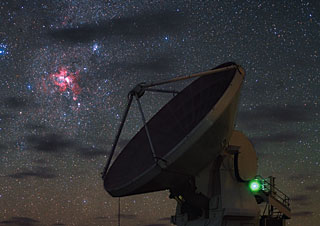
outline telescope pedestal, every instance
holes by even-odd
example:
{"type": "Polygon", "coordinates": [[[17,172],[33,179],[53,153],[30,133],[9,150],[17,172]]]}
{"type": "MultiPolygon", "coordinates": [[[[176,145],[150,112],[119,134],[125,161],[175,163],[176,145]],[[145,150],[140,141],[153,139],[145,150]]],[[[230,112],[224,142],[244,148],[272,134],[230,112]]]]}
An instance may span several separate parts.
{"type": "Polygon", "coordinates": [[[187,196],[184,200],[183,194],[176,207],[176,215],[171,217],[171,222],[179,226],[259,226],[260,210],[253,194],[250,193],[246,183],[240,182],[236,179],[234,171],[234,156],[230,154],[225,154],[218,157],[215,161],[202,171],[194,178],[196,188],[195,193],[199,195],[200,194],[208,198],[208,205],[203,208],[195,207],[192,202],[189,202],[187,196]],[[203,214],[195,219],[193,211],[199,212],[200,210],[203,214]],[[191,208],[186,208],[186,206],[194,206],[191,208]]]}

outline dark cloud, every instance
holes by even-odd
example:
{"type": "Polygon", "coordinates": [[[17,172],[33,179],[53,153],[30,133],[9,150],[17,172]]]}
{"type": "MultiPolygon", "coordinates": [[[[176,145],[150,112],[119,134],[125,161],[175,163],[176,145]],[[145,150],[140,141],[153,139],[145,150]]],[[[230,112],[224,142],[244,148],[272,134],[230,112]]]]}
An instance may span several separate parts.
{"type": "Polygon", "coordinates": [[[320,190],[320,185],[307,185],[306,187],[305,185],[305,189],[309,191],[313,191],[320,190]]]}
{"type": "Polygon", "coordinates": [[[43,165],[43,164],[47,164],[48,162],[48,160],[42,159],[36,159],[38,160],[34,160],[33,163],[43,165]]]}
{"type": "Polygon", "coordinates": [[[290,180],[294,180],[292,181],[297,180],[301,180],[306,178],[306,175],[302,174],[294,174],[296,175],[292,175],[287,178],[290,180]]]}
{"type": "Polygon", "coordinates": [[[100,28],[102,31],[102,27],[100,24],[100,26],[92,24],[85,24],[76,28],[67,28],[63,29],[55,30],[49,33],[50,36],[55,39],[70,42],[76,42],[74,43],[81,42],[88,42],[94,39],[98,38],[100,28]]]}
{"type": "Polygon", "coordinates": [[[38,107],[38,104],[35,103],[33,99],[29,99],[24,97],[8,97],[4,99],[3,103],[4,107],[5,107],[9,109],[18,110],[27,109],[31,108],[38,107]]]}
{"type": "Polygon", "coordinates": [[[7,145],[3,144],[0,143],[0,152],[2,152],[2,151],[7,149],[8,148],[7,145]]]}
{"type": "Polygon", "coordinates": [[[8,108],[12,108],[14,109],[19,108],[23,108],[27,106],[27,100],[23,98],[17,97],[7,97],[4,101],[4,105],[8,108]]]}
{"type": "Polygon", "coordinates": [[[34,167],[34,169],[32,170],[26,170],[19,172],[18,172],[14,174],[7,175],[7,177],[9,177],[19,179],[23,179],[31,177],[45,179],[52,179],[57,177],[58,176],[51,171],[54,171],[50,168],[46,167],[34,167]]]}
{"type": "Polygon", "coordinates": [[[83,43],[102,38],[115,35],[117,36],[134,37],[138,37],[153,36],[151,35],[174,33],[178,32],[182,29],[182,25],[185,21],[185,17],[181,14],[176,12],[172,12],[164,11],[165,12],[153,13],[145,13],[137,16],[117,18],[107,21],[101,21],[97,23],[91,24],[83,24],[78,26],[74,28],[67,28],[51,31],[48,35],[56,40],[74,43],[84,42],[83,43]]]}
{"type": "Polygon", "coordinates": [[[299,181],[304,180],[308,178],[311,178],[317,176],[317,173],[315,172],[309,172],[308,174],[304,173],[296,173],[292,175],[291,175],[287,178],[290,180],[296,181],[297,180],[299,181]]]}
{"type": "MultiPolygon", "coordinates": [[[[96,138],[96,143],[103,146],[107,146],[106,145],[111,147],[112,146],[114,141],[113,139],[105,138],[96,138]]],[[[130,140],[130,139],[119,138],[119,140],[117,144],[119,148],[123,148],[130,140]]]]}
{"type": "Polygon", "coordinates": [[[156,73],[165,73],[171,71],[172,71],[172,65],[173,59],[172,59],[165,57],[161,57],[159,58],[151,58],[147,60],[141,60],[141,62],[137,63],[131,63],[127,62],[123,64],[121,64],[123,68],[123,66],[128,70],[138,71],[156,73]]]}
{"type": "Polygon", "coordinates": [[[275,106],[266,105],[262,105],[250,111],[239,111],[238,116],[238,121],[240,125],[252,130],[265,128],[269,128],[272,126],[277,125],[277,123],[284,123],[305,122],[313,120],[313,112],[315,111],[314,107],[298,105],[293,105],[281,106],[273,105],[275,106]]]}
{"type": "Polygon", "coordinates": [[[309,217],[314,214],[312,213],[314,212],[308,211],[300,211],[298,212],[293,212],[292,215],[294,217],[309,217]]]}
{"type": "Polygon", "coordinates": [[[168,53],[149,57],[142,58],[138,55],[135,60],[118,62],[111,63],[106,66],[103,66],[98,69],[94,78],[95,79],[103,79],[110,78],[110,73],[114,73],[115,70],[117,73],[126,75],[126,73],[130,73],[137,72],[142,74],[147,73],[166,73],[171,72],[174,70],[173,66],[175,62],[175,58],[168,57],[168,55],[173,55],[169,51],[168,53]]]}
{"type": "Polygon", "coordinates": [[[299,204],[300,205],[307,206],[311,204],[311,197],[307,195],[302,194],[300,195],[296,195],[291,197],[290,199],[292,202],[293,203],[299,204]]]}
{"type": "Polygon", "coordinates": [[[80,157],[82,157],[86,159],[92,159],[97,157],[104,156],[107,154],[107,151],[100,150],[96,148],[81,148],[77,149],[77,150],[80,155],[80,157]]]}
{"type": "Polygon", "coordinates": [[[26,129],[33,130],[45,130],[46,128],[46,126],[40,124],[28,123],[25,125],[26,129]]]}
{"type": "Polygon", "coordinates": [[[263,136],[257,136],[253,137],[250,139],[254,145],[260,145],[264,143],[280,143],[285,142],[287,143],[292,141],[296,141],[302,139],[303,137],[301,134],[295,133],[291,131],[289,132],[284,132],[273,134],[270,135],[270,134],[263,136]]]}
{"type": "Polygon", "coordinates": [[[306,176],[301,174],[295,174],[297,175],[292,175],[287,178],[290,180],[294,180],[292,181],[299,180],[304,180],[302,179],[306,178],[306,176]]]}
{"type": "Polygon", "coordinates": [[[302,201],[306,201],[310,199],[310,197],[306,195],[298,195],[291,197],[292,202],[293,201],[298,201],[296,202],[302,201]]]}
{"type": "Polygon", "coordinates": [[[39,136],[32,135],[27,137],[27,142],[30,143],[34,150],[39,151],[50,153],[60,153],[64,151],[64,150],[68,148],[72,148],[76,145],[75,144],[72,140],[67,140],[60,135],[55,134],[51,133],[41,137],[39,136]]]}
{"type": "Polygon", "coordinates": [[[1,220],[0,225],[8,225],[25,226],[29,226],[38,225],[39,221],[31,218],[25,217],[12,217],[8,220],[2,221],[1,220]]]}
{"type": "MultiPolygon", "coordinates": [[[[98,146],[103,146],[104,148],[91,147],[85,146],[80,146],[75,148],[76,153],[78,153],[81,158],[88,159],[92,159],[97,158],[102,156],[104,157],[109,155],[110,151],[114,141],[110,141],[112,140],[107,138],[105,139],[96,139],[96,143],[100,145],[98,146]],[[105,146],[108,146],[106,149],[105,146]]],[[[118,142],[116,151],[123,148],[129,141],[128,139],[124,139],[120,138],[118,142]]]]}

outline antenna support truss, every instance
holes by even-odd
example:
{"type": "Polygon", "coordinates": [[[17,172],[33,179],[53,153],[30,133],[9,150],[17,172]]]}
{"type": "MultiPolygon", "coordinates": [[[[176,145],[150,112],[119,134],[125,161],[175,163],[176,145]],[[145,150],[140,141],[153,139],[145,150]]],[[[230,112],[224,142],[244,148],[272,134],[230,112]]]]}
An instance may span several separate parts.
{"type": "Polygon", "coordinates": [[[167,90],[152,88],[153,87],[172,83],[176,82],[190,79],[209,75],[213,75],[217,73],[233,69],[237,69],[244,76],[244,70],[238,65],[234,64],[226,67],[218,68],[203,72],[193,74],[185,76],[182,76],[167,80],[151,83],[140,83],[133,88],[128,94],[128,100],[127,105],[122,116],[121,122],[114,141],[112,147],[110,154],[103,172],[101,173],[104,180],[109,169],[111,161],[113,156],[121,134],[124,125],[129,111],[132,103],[133,97],[136,99],[147,136],[152,153],[152,156],[157,164],[160,159],[156,156],[155,151],[148,128],[146,120],[143,111],[140,101],[140,98],[144,95],[146,91],[155,92],[176,94],[180,92],[173,90],[167,90]]]}

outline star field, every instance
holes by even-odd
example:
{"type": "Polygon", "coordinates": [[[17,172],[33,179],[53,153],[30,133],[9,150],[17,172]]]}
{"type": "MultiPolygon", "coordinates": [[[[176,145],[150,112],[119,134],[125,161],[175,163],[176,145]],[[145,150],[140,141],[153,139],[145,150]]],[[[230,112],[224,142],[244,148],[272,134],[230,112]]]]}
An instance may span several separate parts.
{"type": "MultiPolygon", "coordinates": [[[[246,79],[242,89],[236,128],[242,131],[252,140],[259,158],[259,174],[265,177],[275,175],[277,186],[291,198],[293,218],[286,224],[312,226],[317,225],[320,219],[320,161],[319,138],[320,119],[319,112],[320,84],[320,1],[297,1],[231,1],[134,1],[86,1],[82,0],[42,1],[12,0],[0,1],[0,225],[117,225],[118,199],[111,197],[103,188],[100,175],[105,164],[127,100],[127,93],[138,83],[162,80],[207,70],[227,61],[233,61],[243,66],[246,71],[246,79]]],[[[170,225],[169,217],[175,213],[175,201],[168,199],[168,191],[121,198],[121,225],[170,225]]],[[[142,125],[138,109],[134,104],[129,116],[119,145],[123,147],[142,125]]],[[[142,106],[148,119],[173,96],[154,93],[142,99],[142,106]]],[[[175,84],[169,88],[182,89],[184,84],[175,84]]]]}

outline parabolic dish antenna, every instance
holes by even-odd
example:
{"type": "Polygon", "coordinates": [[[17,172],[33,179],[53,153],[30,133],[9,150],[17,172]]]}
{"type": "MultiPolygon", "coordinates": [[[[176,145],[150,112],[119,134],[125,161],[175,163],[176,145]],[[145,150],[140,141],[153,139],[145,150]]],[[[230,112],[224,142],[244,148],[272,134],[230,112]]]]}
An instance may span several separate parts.
{"type": "MultiPolygon", "coordinates": [[[[200,73],[198,78],[180,92],[156,113],[146,124],[129,142],[123,149],[110,168],[105,170],[103,177],[105,189],[114,197],[119,197],[174,188],[182,185],[192,176],[196,175],[219,155],[225,149],[228,144],[234,128],[234,122],[240,90],[244,77],[244,70],[239,66],[233,63],[227,63],[207,72],[200,73]]],[[[131,94],[139,97],[139,89],[135,88],[131,94]]]]}
{"type": "Polygon", "coordinates": [[[171,217],[171,223],[180,226],[222,226],[247,225],[258,226],[285,225],[285,220],[291,217],[289,198],[275,187],[275,178],[271,176],[267,180],[257,175],[257,156],[252,144],[246,136],[239,131],[234,130],[236,113],[241,86],[243,82],[245,72],[240,66],[233,63],[226,63],[209,71],[151,84],[140,83],[129,94],[129,100],[104,171],[102,175],[105,190],[114,197],[120,197],[169,189],[169,197],[177,200],[176,214],[171,217]],[[111,161],[133,99],[136,98],[144,125],[122,150],[109,168],[111,161]],[[140,101],[145,91],[170,92],[177,94],[157,112],[150,120],[146,122],[140,101]],[[191,78],[198,78],[180,92],[151,88],[158,86],[191,78]],[[267,214],[260,215],[259,204],[266,202],[267,214]]]}

